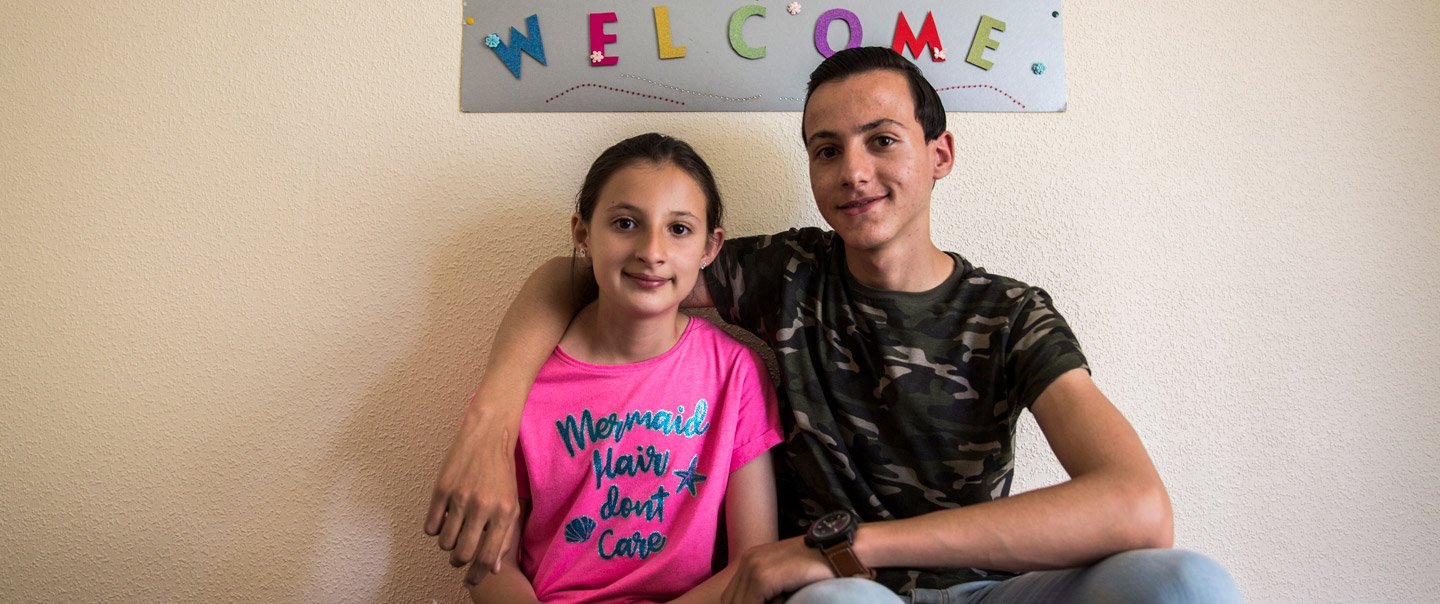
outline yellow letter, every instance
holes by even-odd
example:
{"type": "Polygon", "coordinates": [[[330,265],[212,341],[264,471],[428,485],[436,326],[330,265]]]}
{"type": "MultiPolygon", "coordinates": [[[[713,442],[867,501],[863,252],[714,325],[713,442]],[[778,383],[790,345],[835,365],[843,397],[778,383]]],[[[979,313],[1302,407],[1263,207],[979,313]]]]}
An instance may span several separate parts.
{"type": "Polygon", "coordinates": [[[661,59],[683,58],[686,53],[686,46],[675,47],[672,43],[671,28],[668,13],[668,6],[655,6],[653,10],[656,26],[657,44],[659,48],[659,55],[661,59]]]}
{"type": "Polygon", "coordinates": [[[983,57],[984,48],[997,49],[1000,43],[989,37],[990,30],[1005,31],[1005,23],[988,16],[982,15],[966,61],[985,70],[990,70],[994,64],[983,57]]]}

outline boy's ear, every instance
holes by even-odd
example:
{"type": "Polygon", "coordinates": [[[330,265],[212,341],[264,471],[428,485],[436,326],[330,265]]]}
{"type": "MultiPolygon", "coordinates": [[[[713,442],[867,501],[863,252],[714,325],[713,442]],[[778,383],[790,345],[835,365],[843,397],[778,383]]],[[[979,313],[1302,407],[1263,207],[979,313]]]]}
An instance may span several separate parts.
{"type": "Polygon", "coordinates": [[[947,176],[953,170],[955,157],[954,138],[953,134],[947,130],[934,140],[929,143],[933,154],[934,163],[933,168],[933,180],[939,180],[947,176]]]}
{"type": "Polygon", "coordinates": [[[577,251],[585,249],[588,244],[588,227],[578,212],[572,215],[572,240],[574,247],[577,251]]]}

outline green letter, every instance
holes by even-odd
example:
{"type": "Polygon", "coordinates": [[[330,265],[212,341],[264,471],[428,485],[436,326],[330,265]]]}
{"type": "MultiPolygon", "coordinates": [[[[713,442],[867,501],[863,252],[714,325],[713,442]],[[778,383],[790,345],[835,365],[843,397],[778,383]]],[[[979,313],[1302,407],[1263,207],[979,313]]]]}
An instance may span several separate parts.
{"type": "Polygon", "coordinates": [[[766,13],[765,7],[758,5],[748,5],[740,8],[732,14],[729,25],[729,38],[733,50],[742,57],[749,59],[759,59],[766,56],[766,47],[754,48],[749,46],[743,38],[743,24],[750,16],[757,16],[764,17],[766,13]]]}
{"type": "Polygon", "coordinates": [[[989,37],[990,30],[1005,31],[1005,23],[988,16],[982,15],[966,61],[985,70],[990,70],[994,64],[983,57],[984,48],[997,49],[1000,43],[989,37]]]}

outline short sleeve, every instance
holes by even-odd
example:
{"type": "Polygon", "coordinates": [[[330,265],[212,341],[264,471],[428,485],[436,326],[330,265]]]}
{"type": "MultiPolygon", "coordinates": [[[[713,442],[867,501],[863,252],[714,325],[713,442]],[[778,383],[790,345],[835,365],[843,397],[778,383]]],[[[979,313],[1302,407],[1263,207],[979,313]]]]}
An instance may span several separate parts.
{"type": "Polygon", "coordinates": [[[1041,288],[1029,287],[1020,301],[1012,321],[1005,369],[1010,387],[1009,396],[1024,408],[1029,408],[1051,383],[1062,374],[1077,368],[1090,370],[1079,343],[1067,322],[1054,307],[1050,296],[1041,288]]]}
{"type": "Polygon", "coordinates": [[[765,337],[765,318],[776,315],[782,299],[782,289],[787,273],[795,268],[797,258],[815,255],[810,249],[824,238],[824,232],[819,228],[794,229],[773,235],[745,237],[726,241],[720,253],[712,264],[703,274],[711,298],[719,316],[727,322],[741,327],[761,337],[765,337]]]}
{"type": "Polygon", "coordinates": [[[768,377],[768,373],[758,355],[747,348],[738,360],[731,383],[733,389],[730,395],[736,397],[740,403],[736,424],[735,443],[730,462],[730,471],[734,472],[782,441],[782,434],[775,391],[768,377]]]}

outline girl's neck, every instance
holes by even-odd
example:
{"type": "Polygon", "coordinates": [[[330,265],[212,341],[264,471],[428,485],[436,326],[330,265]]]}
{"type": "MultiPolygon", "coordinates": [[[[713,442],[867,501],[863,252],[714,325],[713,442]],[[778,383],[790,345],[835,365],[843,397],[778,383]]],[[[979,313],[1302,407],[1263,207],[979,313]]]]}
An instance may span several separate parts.
{"type": "Polygon", "coordinates": [[[634,363],[657,357],[672,349],[683,334],[689,322],[689,317],[676,312],[647,317],[639,317],[608,306],[600,299],[580,311],[562,338],[560,345],[570,356],[584,362],[599,365],[616,365],[634,363]]]}

